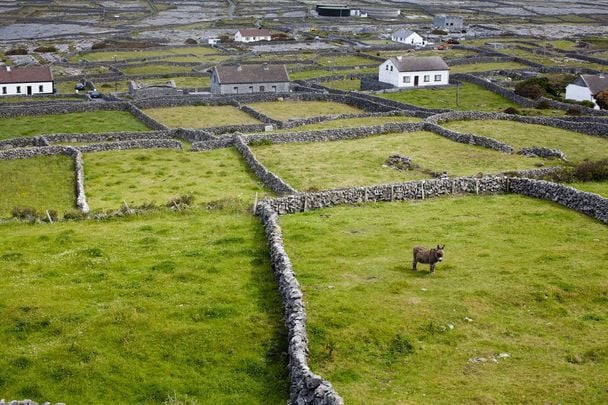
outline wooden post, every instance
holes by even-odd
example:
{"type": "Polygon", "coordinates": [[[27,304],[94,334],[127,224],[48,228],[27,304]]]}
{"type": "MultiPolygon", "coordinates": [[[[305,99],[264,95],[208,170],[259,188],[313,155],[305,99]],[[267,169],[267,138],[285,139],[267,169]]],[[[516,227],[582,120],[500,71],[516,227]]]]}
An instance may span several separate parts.
{"type": "Polygon", "coordinates": [[[47,218],[49,222],[49,223],[53,223],[53,221],[50,215],[48,210],[45,210],[47,218]]]}
{"type": "Polygon", "coordinates": [[[255,195],[253,207],[253,213],[255,216],[257,209],[258,198],[258,194],[256,191],[255,195]]]}

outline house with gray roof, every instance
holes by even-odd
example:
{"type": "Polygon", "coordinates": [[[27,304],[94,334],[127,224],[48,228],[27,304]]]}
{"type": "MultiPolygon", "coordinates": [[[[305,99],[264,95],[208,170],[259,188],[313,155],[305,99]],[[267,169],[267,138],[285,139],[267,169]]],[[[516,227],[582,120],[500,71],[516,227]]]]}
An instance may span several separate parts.
{"type": "Polygon", "coordinates": [[[52,73],[49,66],[35,65],[20,67],[0,66],[0,96],[19,95],[52,94],[54,91],[54,81],[52,73]]]}
{"type": "Polygon", "coordinates": [[[582,101],[586,100],[591,101],[595,104],[595,109],[600,109],[596,101],[595,96],[600,92],[608,89],[608,76],[602,73],[597,75],[585,74],[581,75],[566,87],[566,94],[564,98],[578,101],[582,101]]]}
{"type": "Polygon", "coordinates": [[[388,59],[379,66],[379,82],[387,83],[399,88],[410,88],[432,86],[440,86],[449,84],[449,67],[439,56],[423,57],[414,57],[396,56],[388,59]]]}
{"type": "Polygon", "coordinates": [[[218,65],[214,68],[211,79],[211,92],[215,94],[236,94],[259,93],[269,92],[276,93],[285,93],[289,92],[289,77],[285,65],[274,65],[265,63],[263,64],[228,64],[218,65]]]}
{"type": "Polygon", "coordinates": [[[427,44],[427,41],[421,36],[415,32],[407,29],[400,29],[394,33],[390,36],[392,41],[410,45],[417,46],[423,46],[427,44]]]}

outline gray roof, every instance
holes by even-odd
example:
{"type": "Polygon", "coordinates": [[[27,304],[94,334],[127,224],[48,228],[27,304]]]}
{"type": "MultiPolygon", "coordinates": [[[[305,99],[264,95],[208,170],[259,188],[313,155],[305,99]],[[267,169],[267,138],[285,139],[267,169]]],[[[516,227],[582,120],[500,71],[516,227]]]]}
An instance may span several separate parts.
{"type": "Polygon", "coordinates": [[[589,88],[591,94],[594,95],[604,90],[608,89],[608,76],[603,74],[599,75],[592,75],[587,74],[583,75],[580,75],[585,84],[587,88],[589,88]]]}
{"type": "Polygon", "coordinates": [[[289,82],[289,77],[285,65],[257,64],[245,64],[241,65],[233,64],[228,64],[224,65],[216,65],[215,70],[220,84],[235,84],[258,83],[266,83],[289,82]]]}
{"type": "Polygon", "coordinates": [[[400,29],[398,30],[391,35],[394,36],[402,38],[406,38],[415,33],[416,32],[406,29],[400,29]]]}
{"type": "Polygon", "coordinates": [[[426,71],[445,70],[449,70],[448,66],[441,57],[437,56],[425,57],[401,57],[392,57],[389,59],[396,67],[401,72],[426,71]]]}

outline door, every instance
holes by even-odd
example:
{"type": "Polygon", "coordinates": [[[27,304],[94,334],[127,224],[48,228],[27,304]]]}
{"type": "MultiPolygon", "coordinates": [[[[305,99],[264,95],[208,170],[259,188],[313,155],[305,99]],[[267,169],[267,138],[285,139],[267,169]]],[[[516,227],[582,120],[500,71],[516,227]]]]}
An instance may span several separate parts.
{"type": "Polygon", "coordinates": [[[32,95],[32,86],[27,86],[27,95],[32,95]]]}
{"type": "Polygon", "coordinates": [[[415,76],[414,79],[414,86],[418,86],[419,84],[419,76],[415,76]]]}

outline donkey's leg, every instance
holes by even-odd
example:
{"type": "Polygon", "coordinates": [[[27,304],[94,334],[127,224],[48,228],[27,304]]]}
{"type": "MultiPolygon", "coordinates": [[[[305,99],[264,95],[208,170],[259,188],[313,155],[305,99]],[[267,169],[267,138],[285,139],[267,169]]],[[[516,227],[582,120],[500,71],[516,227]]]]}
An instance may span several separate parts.
{"type": "Polygon", "coordinates": [[[430,274],[434,273],[435,267],[435,263],[431,263],[430,266],[430,274]]]}
{"type": "Polygon", "coordinates": [[[412,266],[412,267],[414,271],[417,271],[417,263],[416,254],[414,253],[413,261],[412,266]]]}

